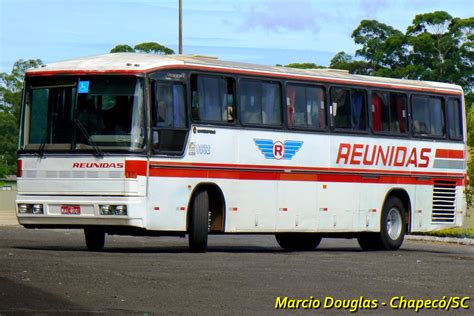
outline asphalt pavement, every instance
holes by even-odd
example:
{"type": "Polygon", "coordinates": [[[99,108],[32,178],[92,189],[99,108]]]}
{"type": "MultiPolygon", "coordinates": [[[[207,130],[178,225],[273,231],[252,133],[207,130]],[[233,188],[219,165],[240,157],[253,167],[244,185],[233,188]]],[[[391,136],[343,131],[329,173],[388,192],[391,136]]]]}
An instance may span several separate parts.
{"type": "MultiPolygon", "coordinates": [[[[188,253],[187,239],[176,237],[141,237],[107,236],[105,251],[96,253],[86,251],[82,230],[28,230],[18,226],[0,227],[0,314],[21,313],[75,313],[136,314],[197,314],[201,315],[230,314],[278,314],[287,312],[274,309],[279,296],[281,302],[287,297],[287,303],[299,299],[323,304],[318,308],[299,308],[290,312],[324,315],[329,314],[350,315],[350,308],[324,308],[324,302],[359,300],[361,306],[355,314],[372,315],[415,315],[414,308],[394,309],[390,307],[391,301],[395,305],[404,300],[447,300],[452,297],[474,297],[474,246],[407,240],[398,252],[362,252],[355,240],[325,239],[315,252],[285,252],[280,249],[272,236],[211,236],[207,254],[188,253]],[[377,309],[362,309],[363,300],[377,300],[377,309]]],[[[449,315],[453,310],[424,309],[417,314],[449,315]]],[[[474,302],[470,299],[463,302],[470,308],[454,310],[459,314],[473,315],[474,302]]]]}

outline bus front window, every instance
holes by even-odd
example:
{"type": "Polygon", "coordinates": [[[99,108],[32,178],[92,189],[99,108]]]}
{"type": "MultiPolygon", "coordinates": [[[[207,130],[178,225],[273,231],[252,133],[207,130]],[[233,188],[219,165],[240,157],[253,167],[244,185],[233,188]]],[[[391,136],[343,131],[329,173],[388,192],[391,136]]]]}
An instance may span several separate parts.
{"type": "Polygon", "coordinates": [[[73,79],[68,78],[69,83],[54,82],[54,78],[33,78],[29,86],[27,102],[25,110],[24,134],[22,150],[80,150],[130,150],[134,151],[143,149],[145,131],[143,101],[143,87],[141,79],[121,77],[77,77],[73,79]]]}

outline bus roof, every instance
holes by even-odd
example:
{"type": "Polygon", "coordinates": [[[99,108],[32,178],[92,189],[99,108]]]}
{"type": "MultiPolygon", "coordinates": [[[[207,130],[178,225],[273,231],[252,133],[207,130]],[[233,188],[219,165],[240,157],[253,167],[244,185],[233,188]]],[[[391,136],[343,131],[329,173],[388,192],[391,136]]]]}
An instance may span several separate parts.
{"type": "Polygon", "coordinates": [[[78,58],[44,65],[40,68],[31,69],[26,72],[26,76],[42,76],[66,74],[103,74],[107,73],[128,74],[144,74],[163,69],[190,69],[226,72],[304,80],[314,80],[331,83],[350,84],[412,90],[428,90],[434,92],[457,94],[462,93],[462,88],[457,85],[437,82],[399,79],[350,74],[346,71],[333,69],[300,69],[276,66],[271,66],[225,61],[220,60],[214,57],[195,55],[167,55],[132,53],[115,53],[78,58]]]}

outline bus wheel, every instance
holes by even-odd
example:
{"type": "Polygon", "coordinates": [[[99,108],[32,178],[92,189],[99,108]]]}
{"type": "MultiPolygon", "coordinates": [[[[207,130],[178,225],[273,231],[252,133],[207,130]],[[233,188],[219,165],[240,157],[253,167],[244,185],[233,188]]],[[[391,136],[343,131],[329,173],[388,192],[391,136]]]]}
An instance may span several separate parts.
{"type": "Polygon", "coordinates": [[[367,250],[395,250],[399,249],[403,242],[406,231],[406,224],[405,209],[399,198],[392,196],[391,195],[386,202],[382,210],[381,223],[381,229],[380,233],[372,234],[363,234],[358,237],[358,242],[362,249],[367,250]]]}
{"type": "Polygon", "coordinates": [[[207,191],[202,190],[198,191],[194,198],[190,214],[189,223],[189,247],[192,252],[205,252],[207,248],[208,237],[209,227],[209,197],[207,191]]]}
{"type": "Polygon", "coordinates": [[[85,239],[86,245],[89,251],[99,251],[103,249],[104,248],[105,240],[105,229],[101,228],[86,228],[84,229],[85,239]]]}
{"type": "Polygon", "coordinates": [[[289,251],[309,251],[313,250],[318,246],[321,241],[321,237],[315,234],[309,233],[280,233],[275,235],[276,239],[278,243],[284,250],[289,251]]]}

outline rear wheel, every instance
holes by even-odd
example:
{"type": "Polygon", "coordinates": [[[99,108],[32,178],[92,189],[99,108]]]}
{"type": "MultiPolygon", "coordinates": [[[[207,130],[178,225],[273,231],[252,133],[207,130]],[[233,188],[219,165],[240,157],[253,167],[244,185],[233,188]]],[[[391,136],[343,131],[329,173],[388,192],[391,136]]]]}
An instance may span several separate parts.
{"type": "Polygon", "coordinates": [[[89,251],[99,251],[103,249],[104,248],[105,240],[105,229],[101,228],[86,228],[84,229],[85,239],[86,245],[89,251]]]}
{"type": "Polygon", "coordinates": [[[362,249],[367,250],[398,250],[403,243],[406,231],[406,223],[405,208],[399,198],[392,196],[386,201],[382,210],[381,223],[381,229],[380,233],[370,234],[364,234],[358,237],[358,242],[362,249]]]}
{"type": "Polygon", "coordinates": [[[197,192],[194,198],[190,214],[188,231],[189,235],[189,247],[192,252],[205,252],[207,249],[208,236],[209,228],[209,197],[207,191],[202,190],[197,192]]]}
{"type": "Polygon", "coordinates": [[[321,241],[321,237],[315,234],[309,233],[280,233],[275,235],[276,239],[278,243],[284,250],[289,251],[309,251],[313,250],[318,246],[321,241]]]}

